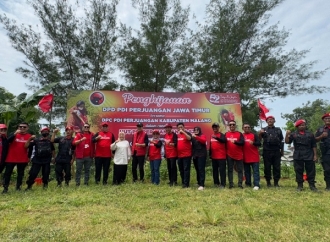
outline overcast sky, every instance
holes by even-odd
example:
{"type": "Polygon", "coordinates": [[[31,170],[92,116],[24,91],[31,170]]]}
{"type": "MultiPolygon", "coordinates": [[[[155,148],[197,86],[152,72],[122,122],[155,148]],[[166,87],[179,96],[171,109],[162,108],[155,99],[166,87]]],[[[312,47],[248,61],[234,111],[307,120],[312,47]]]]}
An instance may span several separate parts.
{"type": "MultiPolygon", "coordinates": [[[[330,4],[330,0],[287,0],[272,12],[271,23],[275,23],[279,22],[280,26],[284,27],[291,32],[286,48],[289,50],[295,48],[298,50],[309,49],[310,53],[306,57],[305,61],[318,60],[315,70],[321,70],[330,66],[330,13],[329,15],[330,4]]],[[[15,69],[23,65],[24,56],[12,48],[5,31],[0,24],[0,67],[4,72],[0,72],[0,86],[4,87],[10,92],[16,95],[24,92],[32,93],[26,89],[25,83],[28,81],[15,72],[15,69]]],[[[269,114],[274,115],[277,121],[276,126],[285,127],[285,121],[281,120],[280,113],[290,113],[295,108],[310,100],[312,101],[318,98],[329,100],[329,93],[323,94],[310,94],[306,93],[306,95],[273,100],[267,99],[264,100],[265,105],[271,110],[269,114]]],[[[27,4],[25,0],[0,0],[0,13],[5,13],[9,16],[16,19],[20,23],[29,24],[33,26],[38,23],[38,19],[34,16],[32,8],[27,4]]],[[[118,20],[137,29],[137,11],[131,8],[131,0],[120,0],[118,8],[118,20]]],[[[186,6],[190,5],[191,9],[191,14],[195,14],[199,21],[203,20],[206,0],[181,0],[182,4],[186,6]]],[[[330,78],[330,70],[321,79],[313,84],[329,86],[330,78]]],[[[190,27],[195,26],[192,20],[190,27]]]]}

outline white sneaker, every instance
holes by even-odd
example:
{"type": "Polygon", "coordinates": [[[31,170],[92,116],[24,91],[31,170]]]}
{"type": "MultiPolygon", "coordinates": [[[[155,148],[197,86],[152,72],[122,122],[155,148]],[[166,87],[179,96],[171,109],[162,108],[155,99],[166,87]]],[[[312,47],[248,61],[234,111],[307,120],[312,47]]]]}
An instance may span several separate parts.
{"type": "Polygon", "coordinates": [[[204,187],[203,186],[199,186],[198,189],[200,191],[204,190],[204,187]]]}
{"type": "Polygon", "coordinates": [[[259,190],[259,187],[258,186],[254,186],[253,190],[259,190]]]}

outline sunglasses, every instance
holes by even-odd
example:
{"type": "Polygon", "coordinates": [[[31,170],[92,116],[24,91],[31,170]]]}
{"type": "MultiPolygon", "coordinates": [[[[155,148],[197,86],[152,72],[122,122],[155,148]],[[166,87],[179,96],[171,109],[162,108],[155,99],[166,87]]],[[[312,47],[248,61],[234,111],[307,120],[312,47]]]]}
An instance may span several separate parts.
{"type": "Polygon", "coordinates": [[[243,127],[249,129],[251,128],[247,126],[246,126],[247,127],[243,127]]]}
{"type": "Polygon", "coordinates": [[[8,130],[6,129],[0,129],[1,132],[6,131],[8,130]]]}
{"type": "Polygon", "coordinates": [[[84,128],[91,128],[88,126],[84,126],[84,128]]]}
{"type": "Polygon", "coordinates": [[[236,126],[236,124],[230,124],[227,126],[236,126]]]}
{"type": "Polygon", "coordinates": [[[27,129],[26,128],[28,127],[26,126],[19,126],[19,128],[27,129]]]}
{"type": "Polygon", "coordinates": [[[101,127],[107,128],[109,126],[105,125],[101,127]]]}

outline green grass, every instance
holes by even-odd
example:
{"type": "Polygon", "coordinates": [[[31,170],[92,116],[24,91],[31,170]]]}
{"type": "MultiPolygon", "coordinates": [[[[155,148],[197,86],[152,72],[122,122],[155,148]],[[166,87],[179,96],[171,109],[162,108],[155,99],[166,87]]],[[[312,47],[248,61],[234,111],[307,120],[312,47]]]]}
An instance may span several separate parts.
{"type": "MultiPolygon", "coordinates": [[[[305,191],[299,193],[295,192],[296,185],[293,170],[289,179],[281,179],[281,189],[265,188],[265,180],[262,181],[263,188],[258,191],[253,191],[250,187],[242,190],[237,188],[221,190],[213,187],[210,172],[207,176],[207,188],[203,191],[197,191],[195,176],[192,168],[192,186],[188,189],[183,189],[179,186],[175,187],[168,187],[164,179],[159,187],[148,183],[131,184],[131,173],[128,174],[129,181],[125,184],[120,186],[107,186],[97,185],[83,186],[76,188],[73,181],[69,187],[57,188],[53,180],[46,191],[40,186],[34,186],[32,191],[26,192],[16,192],[12,184],[8,194],[0,196],[0,241],[330,241],[330,192],[312,193],[305,184],[305,191]]],[[[317,187],[324,192],[323,177],[318,164],[317,187]]],[[[165,163],[162,163],[162,177],[166,177],[165,163]]],[[[147,166],[146,173],[150,172],[147,166]]]]}

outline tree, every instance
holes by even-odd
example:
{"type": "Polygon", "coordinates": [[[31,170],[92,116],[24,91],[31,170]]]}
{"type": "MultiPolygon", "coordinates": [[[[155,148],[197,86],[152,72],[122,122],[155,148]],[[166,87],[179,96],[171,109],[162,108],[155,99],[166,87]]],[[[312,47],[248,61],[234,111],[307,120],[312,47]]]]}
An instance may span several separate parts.
{"type": "Polygon", "coordinates": [[[113,70],[114,59],[113,50],[116,39],[116,6],[119,0],[109,0],[110,4],[103,0],[89,0],[85,9],[85,17],[78,17],[76,11],[79,7],[78,2],[75,6],[71,5],[66,0],[56,0],[54,3],[46,0],[31,0],[29,2],[33,8],[35,14],[39,19],[43,33],[36,32],[32,26],[20,25],[13,20],[9,19],[6,15],[0,15],[0,23],[2,23],[14,48],[25,55],[26,59],[24,62],[25,66],[17,68],[16,71],[22,74],[26,78],[30,80],[32,84],[27,86],[34,91],[39,89],[44,86],[54,82],[60,83],[52,90],[56,97],[55,104],[59,107],[55,110],[64,115],[66,104],[66,97],[68,90],[100,89],[104,86],[108,86],[115,87],[119,85],[109,77],[113,70]]]}
{"type": "MultiPolygon", "coordinates": [[[[285,97],[289,95],[298,95],[306,93],[319,93],[328,91],[329,87],[310,85],[310,82],[317,80],[323,75],[326,70],[311,71],[317,61],[302,63],[309,50],[300,51],[293,49],[287,52],[283,49],[290,33],[284,29],[279,29],[279,24],[269,25],[268,21],[270,16],[269,12],[279,5],[284,0],[242,0],[238,1],[226,0],[211,0],[206,9],[207,16],[205,25],[200,24],[200,28],[195,35],[195,62],[189,74],[191,79],[191,85],[201,92],[239,93],[242,101],[243,116],[246,117],[252,104],[257,98],[266,97],[285,97]]],[[[257,116],[252,120],[246,120],[252,123],[256,123],[257,116]]]]}
{"type": "Polygon", "coordinates": [[[179,73],[186,71],[188,65],[187,64],[191,58],[189,58],[189,46],[187,36],[187,26],[189,18],[189,8],[185,9],[181,7],[180,0],[133,0],[133,6],[139,9],[139,13],[141,24],[141,30],[135,31],[137,35],[133,35],[133,30],[124,25],[121,26],[121,36],[123,40],[123,44],[119,48],[119,57],[118,64],[128,85],[121,87],[124,89],[139,91],[162,91],[166,88],[175,88],[180,82],[179,73]]]}
{"type": "Polygon", "coordinates": [[[302,106],[300,107],[295,108],[290,114],[281,114],[281,117],[286,120],[287,120],[287,129],[293,131],[295,130],[294,123],[299,119],[305,119],[309,130],[313,132],[315,132],[319,127],[323,125],[323,122],[321,118],[323,114],[330,111],[330,105],[327,101],[320,99],[318,99],[312,102],[308,101],[306,104],[302,104],[302,106]]]}

